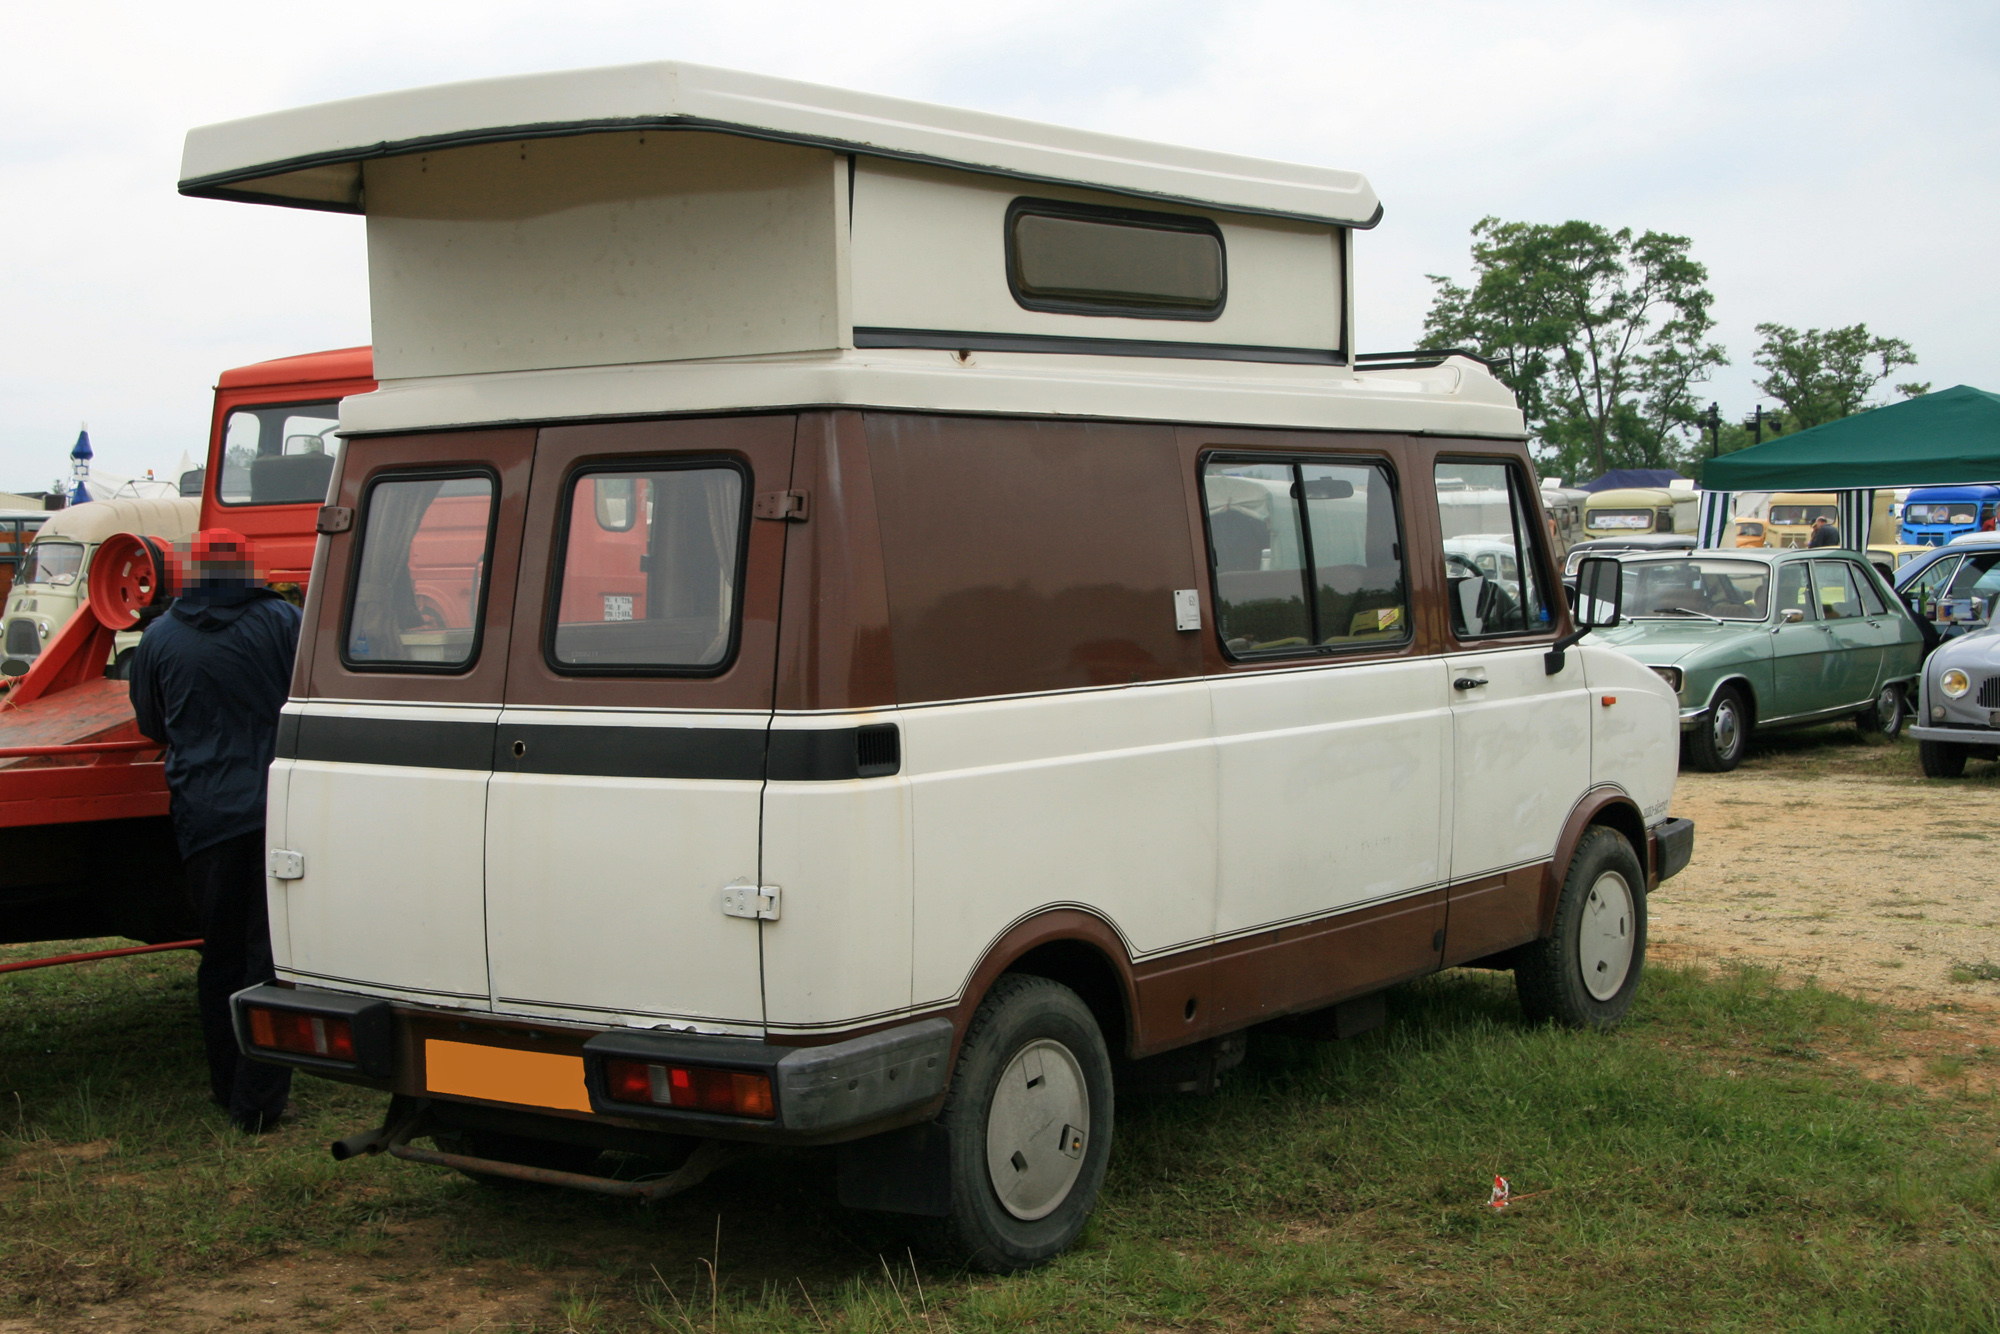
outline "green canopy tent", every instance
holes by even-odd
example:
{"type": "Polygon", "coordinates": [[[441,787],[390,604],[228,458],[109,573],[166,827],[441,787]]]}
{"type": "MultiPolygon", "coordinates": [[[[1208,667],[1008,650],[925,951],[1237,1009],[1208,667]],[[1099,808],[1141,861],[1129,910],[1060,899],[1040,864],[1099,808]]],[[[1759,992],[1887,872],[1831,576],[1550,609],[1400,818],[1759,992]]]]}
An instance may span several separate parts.
{"type": "Polygon", "coordinates": [[[2000,479],[2000,395],[1962,385],[1841,419],[1707,461],[1702,470],[1701,546],[1723,546],[1734,494],[1741,491],[1818,490],[1840,492],[1840,529],[1847,546],[1864,547],[1875,489],[1991,482],[2000,479]]]}

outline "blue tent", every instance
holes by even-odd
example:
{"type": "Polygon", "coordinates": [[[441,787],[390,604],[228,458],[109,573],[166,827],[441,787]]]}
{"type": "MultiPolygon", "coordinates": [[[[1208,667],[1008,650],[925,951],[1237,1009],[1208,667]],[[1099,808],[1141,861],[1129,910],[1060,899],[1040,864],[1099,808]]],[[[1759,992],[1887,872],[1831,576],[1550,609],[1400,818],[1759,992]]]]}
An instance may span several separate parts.
{"type": "Polygon", "coordinates": [[[1665,488],[1673,481],[1686,480],[1673,470],[1659,469],[1615,469],[1594,480],[1578,484],[1578,489],[1592,493],[1615,489],[1640,488],[1665,488]]]}

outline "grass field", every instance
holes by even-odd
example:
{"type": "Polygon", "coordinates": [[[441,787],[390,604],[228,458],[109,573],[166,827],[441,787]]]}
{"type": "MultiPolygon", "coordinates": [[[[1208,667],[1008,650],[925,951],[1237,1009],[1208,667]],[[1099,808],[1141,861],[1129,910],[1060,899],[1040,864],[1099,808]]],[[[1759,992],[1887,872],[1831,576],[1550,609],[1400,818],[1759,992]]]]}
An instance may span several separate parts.
{"type": "Polygon", "coordinates": [[[205,1100],[189,956],[156,956],[0,978],[0,1327],[151,1328],[604,1330],[1673,1329],[1951,1330],[2000,1328],[2000,1114],[1957,1068],[1926,1089],[1872,1082],[1853,1070],[1929,1020],[1752,972],[1653,971],[1624,1030],[1590,1036],[1523,1026],[1505,976],[1453,973],[1392,992],[1389,1026],[1345,1045],[1262,1040],[1217,1097],[1121,1105],[1111,1175],[1094,1222],[1075,1252],[1033,1274],[997,1280],[911,1263],[899,1228],[834,1206],[830,1162],[809,1153],[754,1160],[656,1209],[552,1191],[489,1189],[440,1171],[382,1159],[334,1165],[324,1145],[379,1118],[381,1096],[301,1079],[301,1122],[261,1141],[239,1138],[205,1100]],[[1501,1213],[1485,1204],[1494,1173],[1509,1177],[1517,1202],[1501,1213]]]}

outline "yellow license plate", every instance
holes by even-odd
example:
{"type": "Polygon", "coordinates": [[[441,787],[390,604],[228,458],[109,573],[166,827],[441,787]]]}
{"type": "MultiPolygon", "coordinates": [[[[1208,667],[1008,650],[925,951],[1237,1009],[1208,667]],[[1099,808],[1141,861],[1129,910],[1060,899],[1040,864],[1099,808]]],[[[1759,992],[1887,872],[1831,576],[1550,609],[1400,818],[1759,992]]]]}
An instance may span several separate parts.
{"type": "Polygon", "coordinates": [[[563,1110],[591,1111],[580,1056],[512,1049],[434,1039],[425,1040],[426,1088],[431,1093],[563,1110]]]}

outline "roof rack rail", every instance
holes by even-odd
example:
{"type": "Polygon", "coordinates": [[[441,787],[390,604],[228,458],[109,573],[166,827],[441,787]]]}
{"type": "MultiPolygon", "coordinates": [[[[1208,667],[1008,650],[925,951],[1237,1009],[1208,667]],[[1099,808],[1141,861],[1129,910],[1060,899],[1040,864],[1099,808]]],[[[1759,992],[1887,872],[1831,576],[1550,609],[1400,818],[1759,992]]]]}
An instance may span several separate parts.
{"type": "Polygon", "coordinates": [[[1441,364],[1447,357],[1458,356],[1477,362],[1491,370],[1497,365],[1496,360],[1463,348],[1442,348],[1356,355],[1354,359],[1356,370],[1392,370],[1426,368],[1441,364]]]}

